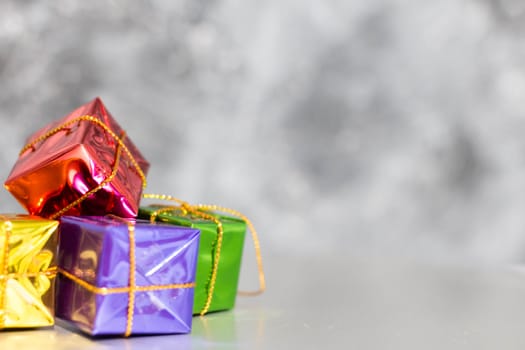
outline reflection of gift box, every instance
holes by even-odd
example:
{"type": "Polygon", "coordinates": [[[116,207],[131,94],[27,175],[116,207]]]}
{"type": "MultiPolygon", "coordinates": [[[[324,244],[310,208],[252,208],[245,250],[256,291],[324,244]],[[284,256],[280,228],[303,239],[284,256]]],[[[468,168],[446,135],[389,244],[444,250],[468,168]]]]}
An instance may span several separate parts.
{"type": "Polygon", "coordinates": [[[196,229],[131,220],[109,217],[84,217],[62,216],[61,221],[60,232],[59,273],[57,292],[57,317],[76,324],[80,329],[92,335],[121,335],[142,334],[187,333],[191,330],[195,275],[200,232],[196,229]]]}
{"type": "MultiPolygon", "coordinates": [[[[153,214],[157,220],[173,224],[197,228],[201,231],[195,293],[194,314],[201,312],[205,307],[208,297],[218,235],[216,222],[199,216],[181,212],[180,209],[165,210],[173,207],[159,205],[142,206],[139,211],[139,217],[149,220],[153,214]]],[[[221,244],[220,257],[216,273],[216,277],[209,307],[206,311],[216,311],[230,309],[234,307],[237,291],[241,261],[246,229],[246,223],[240,219],[228,216],[214,214],[212,215],[222,223],[223,235],[221,244]]]]}
{"type": "Polygon", "coordinates": [[[57,238],[55,232],[59,222],[25,215],[11,215],[0,215],[0,329],[41,327],[54,325],[54,283],[56,272],[56,260],[57,238]]]}
{"type": "Polygon", "coordinates": [[[124,217],[135,217],[149,164],[142,156],[138,150],[106,109],[101,100],[98,98],[78,108],[62,119],[45,127],[30,137],[4,185],[27,210],[30,214],[53,218],[63,215],[103,215],[110,213],[124,217]]]}

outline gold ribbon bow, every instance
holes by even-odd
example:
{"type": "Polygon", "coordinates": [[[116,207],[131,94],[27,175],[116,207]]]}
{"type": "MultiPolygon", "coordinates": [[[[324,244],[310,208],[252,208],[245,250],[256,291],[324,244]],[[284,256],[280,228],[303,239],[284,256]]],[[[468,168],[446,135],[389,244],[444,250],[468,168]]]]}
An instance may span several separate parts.
{"type": "Polygon", "coordinates": [[[145,188],[147,184],[145,175],[130,151],[124,143],[125,135],[124,131],[120,137],[114,132],[106,124],[96,117],[89,115],[84,115],[63,123],[44,134],[36,138],[25,145],[20,152],[20,156],[29,149],[35,149],[36,144],[45,140],[61,131],[67,131],[73,125],[84,121],[92,123],[99,126],[105,131],[117,142],[117,146],[114,164],[110,175],[99,184],[99,185],[85,193],[77,199],[55,213],[49,216],[50,219],[54,219],[62,215],[88,198],[88,197],[102,189],[102,188],[113,180],[117,173],[122,151],[127,155],[142,181],[142,187],[145,188]]]}
{"type": "Polygon", "coordinates": [[[142,194],[145,199],[155,199],[176,202],[178,206],[170,206],[157,210],[151,214],[150,219],[153,223],[159,214],[165,212],[169,212],[178,209],[204,219],[212,221],[216,224],[217,230],[217,237],[214,260],[211,276],[208,288],[206,303],[200,313],[201,316],[207,314],[212,301],[220,256],[223,237],[223,227],[221,221],[208,212],[223,212],[239,218],[245,221],[251,234],[254,245],[258,269],[259,287],[258,291],[239,291],[238,295],[257,295],[263,293],[266,288],[265,278],[261,253],[260,248],[260,244],[257,233],[251,221],[243,214],[236,210],[216,205],[211,205],[201,204],[193,205],[172,196],[160,194],[142,194]]]}

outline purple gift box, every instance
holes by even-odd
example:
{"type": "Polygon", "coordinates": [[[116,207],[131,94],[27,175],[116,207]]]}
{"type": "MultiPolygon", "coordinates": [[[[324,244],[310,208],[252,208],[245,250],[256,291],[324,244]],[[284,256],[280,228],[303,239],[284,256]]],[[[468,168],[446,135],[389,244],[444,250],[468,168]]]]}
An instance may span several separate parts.
{"type": "Polygon", "coordinates": [[[74,324],[89,335],[114,335],[188,333],[191,329],[195,274],[200,234],[199,229],[159,224],[153,224],[148,221],[124,219],[115,217],[81,216],[63,216],[61,220],[59,240],[59,275],[57,283],[56,316],[74,324]]]}

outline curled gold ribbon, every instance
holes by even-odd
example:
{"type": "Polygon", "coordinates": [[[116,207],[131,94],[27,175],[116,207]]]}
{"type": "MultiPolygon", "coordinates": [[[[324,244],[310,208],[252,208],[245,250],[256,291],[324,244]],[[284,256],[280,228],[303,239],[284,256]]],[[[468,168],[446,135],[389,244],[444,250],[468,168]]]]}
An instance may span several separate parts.
{"type": "Polygon", "coordinates": [[[71,125],[85,121],[92,123],[99,126],[111,136],[118,144],[116,151],[115,161],[110,174],[107,178],[102,181],[99,185],[85,193],[77,199],[55,213],[49,216],[50,219],[54,219],[62,215],[85,200],[91,195],[97,192],[113,180],[117,173],[122,151],[127,155],[142,181],[142,188],[144,189],[147,184],[145,175],[130,151],[124,142],[125,137],[125,133],[120,137],[103,122],[97,118],[91,115],[84,115],[65,122],[58,126],[29,142],[21,149],[20,154],[21,155],[29,149],[35,149],[36,144],[45,140],[61,131],[68,130],[71,125]]]}
{"type": "Polygon", "coordinates": [[[189,213],[207,220],[213,221],[217,227],[217,237],[214,260],[208,288],[206,302],[203,308],[200,312],[201,316],[205,315],[208,311],[212,301],[217,274],[223,237],[223,231],[222,222],[208,212],[223,212],[239,218],[245,221],[251,234],[254,245],[257,263],[259,282],[259,289],[256,291],[239,291],[238,295],[257,295],[262,293],[266,290],[266,285],[259,239],[253,224],[245,215],[236,210],[216,205],[212,205],[202,204],[192,205],[184,201],[169,195],[159,194],[143,194],[143,198],[150,199],[155,199],[175,202],[179,206],[170,206],[157,210],[151,214],[150,219],[153,223],[160,213],[173,211],[180,208],[184,213],[189,213]]]}

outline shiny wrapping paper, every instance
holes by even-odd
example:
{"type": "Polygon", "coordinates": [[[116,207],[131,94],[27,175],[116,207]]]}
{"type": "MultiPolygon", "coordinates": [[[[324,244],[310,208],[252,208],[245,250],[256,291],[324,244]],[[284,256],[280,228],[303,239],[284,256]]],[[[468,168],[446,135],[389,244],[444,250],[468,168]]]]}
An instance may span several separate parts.
{"type": "Polygon", "coordinates": [[[200,232],[196,229],[159,224],[152,224],[147,221],[132,220],[134,228],[134,245],[131,241],[128,225],[123,219],[108,217],[84,217],[62,216],[60,228],[59,275],[58,276],[56,316],[72,323],[90,335],[124,335],[127,325],[131,325],[130,334],[150,334],[187,333],[191,330],[195,275],[200,232]],[[137,290],[130,295],[129,289],[133,275],[137,290]],[[131,276],[130,271],[132,258],[134,259],[135,273],[131,276]],[[131,311],[128,304],[132,296],[134,301],[131,311]],[[174,284],[187,284],[187,287],[173,287],[174,284]],[[158,287],[169,285],[173,286],[164,290],[158,287]],[[144,290],[147,286],[153,290],[144,290]]]}
{"type": "MultiPolygon", "coordinates": [[[[210,312],[230,309],[234,307],[236,298],[246,229],[246,224],[243,220],[229,216],[214,214],[215,217],[219,219],[223,226],[223,238],[215,285],[210,306],[208,310],[210,312]]],[[[157,220],[177,225],[197,228],[201,230],[201,237],[199,249],[195,294],[195,301],[193,309],[194,314],[200,313],[206,303],[217,238],[217,225],[212,221],[189,215],[183,215],[179,210],[158,212],[157,220]]],[[[153,213],[167,206],[159,205],[140,206],[139,217],[149,220],[153,213]]]]}
{"type": "Polygon", "coordinates": [[[57,213],[76,200],[81,198],[81,202],[60,215],[104,215],[110,213],[123,217],[136,217],[144,181],[149,165],[129,138],[107,110],[100,99],[96,99],[78,108],[62,119],[50,124],[31,136],[26,144],[28,148],[21,153],[10,174],[5,182],[5,186],[30,214],[53,218],[58,217],[57,213]],[[53,134],[53,129],[84,116],[91,117],[104,124],[115,134],[115,138],[99,124],[86,120],[78,121],[53,134]],[[85,194],[101,184],[102,188],[89,195],[85,194]],[[102,183],[111,176],[113,170],[117,170],[109,183],[102,183]],[[117,142],[116,137],[120,139],[129,153],[117,142]],[[121,154],[117,162],[117,150],[120,146],[121,154]]]}
{"type": "Polygon", "coordinates": [[[0,215],[0,329],[30,328],[50,326],[54,325],[54,299],[56,267],[57,236],[56,232],[58,221],[23,215],[0,215]]]}

